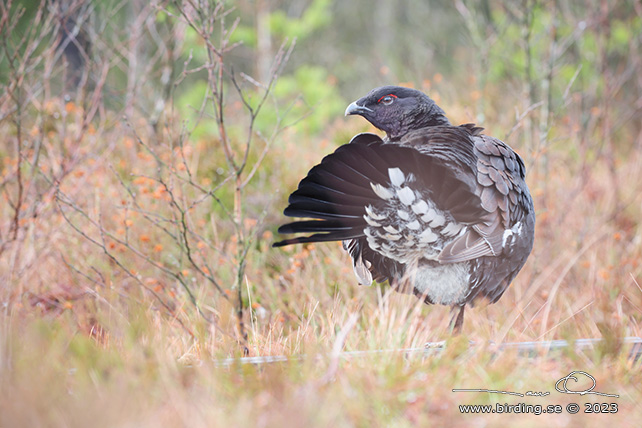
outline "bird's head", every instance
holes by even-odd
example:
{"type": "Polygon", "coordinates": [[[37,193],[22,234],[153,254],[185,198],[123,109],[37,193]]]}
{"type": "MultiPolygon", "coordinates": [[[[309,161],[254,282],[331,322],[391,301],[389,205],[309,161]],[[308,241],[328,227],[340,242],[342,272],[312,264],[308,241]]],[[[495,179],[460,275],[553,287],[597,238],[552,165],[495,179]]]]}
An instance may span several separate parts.
{"type": "Polygon", "coordinates": [[[430,126],[450,124],[443,111],[433,100],[423,93],[417,90],[398,86],[384,86],[372,90],[365,96],[350,104],[345,111],[345,115],[361,115],[377,128],[387,133],[388,137],[392,140],[398,139],[410,131],[430,126]]]}

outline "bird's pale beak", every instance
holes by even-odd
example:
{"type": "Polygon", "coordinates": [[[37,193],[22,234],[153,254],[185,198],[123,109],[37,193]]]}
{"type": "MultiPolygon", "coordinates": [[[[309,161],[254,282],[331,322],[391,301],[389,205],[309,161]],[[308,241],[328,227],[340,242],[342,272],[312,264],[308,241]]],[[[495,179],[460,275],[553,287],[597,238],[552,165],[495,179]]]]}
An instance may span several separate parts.
{"type": "Polygon", "coordinates": [[[356,100],[355,102],[353,102],[346,108],[345,112],[345,116],[358,114],[356,115],[361,115],[367,112],[372,112],[373,110],[367,107],[358,105],[356,100]]]}

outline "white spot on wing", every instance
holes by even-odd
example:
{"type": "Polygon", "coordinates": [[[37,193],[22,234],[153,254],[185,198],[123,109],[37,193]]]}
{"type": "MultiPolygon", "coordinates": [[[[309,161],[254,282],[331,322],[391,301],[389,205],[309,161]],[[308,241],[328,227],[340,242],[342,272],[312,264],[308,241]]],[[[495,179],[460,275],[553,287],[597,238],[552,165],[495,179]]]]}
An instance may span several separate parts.
{"type": "Polygon", "coordinates": [[[405,179],[405,177],[402,171],[398,168],[389,168],[388,171],[389,177],[393,185],[399,187],[404,183],[405,179]]]}
{"type": "Polygon", "coordinates": [[[418,202],[411,206],[412,209],[415,214],[423,214],[427,212],[429,208],[427,203],[423,200],[419,200],[418,202]]]}
{"type": "Polygon", "coordinates": [[[413,221],[409,223],[406,225],[409,229],[413,230],[417,230],[420,228],[420,224],[417,220],[413,220],[413,221]]]}
{"type": "Polygon", "coordinates": [[[368,236],[367,239],[368,244],[371,249],[376,250],[380,247],[380,244],[376,242],[376,240],[374,237],[368,236]]]}
{"type": "Polygon", "coordinates": [[[401,210],[397,210],[397,215],[403,220],[408,220],[409,218],[409,213],[405,211],[401,210]]]}
{"type": "Polygon", "coordinates": [[[517,222],[511,229],[506,229],[503,234],[502,241],[502,247],[505,247],[507,241],[513,234],[517,234],[517,235],[521,234],[521,231],[522,227],[521,222],[517,222]]]}
{"type": "Polygon", "coordinates": [[[391,199],[394,196],[392,192],[387,188],[379,184],[376,184],[370,183],[371,186],[376,195],[382,199],[387,200],[391,199]]]}
{"type": "Polygon", "coordinates": [[[435,209],[431,208],[427,211],[427,213],[421,217],[421,220],[427,223],[433,220],[437,215],[437,213],[435,209]]]}
{"type": "Polygon", "coordinates": [[[463,225],[454,222],[450,222],[442,231],[443,234],[451,236],[455,235],[460,231],[463,226],[463,225]]]}
{"type": "Polygon", "coordinates": [[[384,225],[384,230],[390,233],[397,234],[395,233],[399,233],[399,230],[389,225],[385,226],[384,225]]]}
{"type": "Polygon", "coordinates": [[[434,242],[438,239],[438,235],[434,233],[431,229],[427,229],[421,233],[418,237],[420,242],[425,243],[430,243],[434,242]]]}
{"type": "Polygon", "coordinates": [[[430,223],[430,226],[434,228],[435,227],[439,227],[444,225],[446,221],[445,217],[441,215],[437,215],[430,223]]]}
{"type": "Polygon", "coordinates": [[[415,199],[415,195],[413,191],[413,190],[408,187],[404,187],[398,190],[397,191],[397,196],[403,204],[407,205],[411,205],[414,201],[415,199]]]}
{"type": "Polygon", "coordinates": [[[365,207],[366,211],[366,212],[372,219],[377,220],[382,220],[386,218],[386,216],[384,215],[379,215],[375,213],[373,208],[372,205],[369,205],[365,207]]]}
{"type": "Polygon", "coordinates": [[[378,223],[369,216],[368,215],[364,215],[363,217],[367,223],[371,226],[376,227],[381,227],[381,225],[382,224],[378,223]]]}

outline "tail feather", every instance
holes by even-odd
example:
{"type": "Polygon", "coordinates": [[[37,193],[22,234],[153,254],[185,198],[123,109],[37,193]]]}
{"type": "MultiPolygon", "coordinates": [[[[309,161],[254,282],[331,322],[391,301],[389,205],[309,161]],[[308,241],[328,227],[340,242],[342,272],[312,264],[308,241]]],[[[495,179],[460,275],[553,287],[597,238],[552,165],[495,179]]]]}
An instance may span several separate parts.
{"type": "Polygon", "coordinates": [[[353,227],[361,225],[364,221],[361,219],[351,219],[342,218],[338,219],[321,221],[319,220],[307,220],[294,222],[281,226],[277,232],[286,234],[291,233],[320,232],[346,231],[351,230],[353,227]]]}
{"type": "Polygon", "coordinates": [[[341,153],[343,156],[337,166],[341,168],[336,172],[346,174],[351,173],[350,178],[353,180],[358,179],[355,183],[364,187],[369,186],[370,181],[384,182],[388,179],[387,168],[383,165],[391,166],[383,159],[379,158],[380,154],[372,151],[373,146],[359,145],[354,146],[344,145],[338,149],[336,153],[341,153]]]}
{"type": "Polygon", "coordinates": [[[279,247],[303,243],[327,242],[334,241],[341,241],[350,239],[354,239],[362,236],[362,233],[356,233],[353,231],[343,231],[345,232],[323,233],[319,233],[311,235],[311,236],[288,239],[272,244],[273,247],[279,247]]]}
{"type": "MultiPolygon", "coordinates": [[[[347,155],[353,165],[359,165],[360,170],[365,172],[369,179],[366,184],[369,188],[369,182],[374,180],[378,183],[384,183],[389,180],[388,173],[388,168],[391,167],[391,159],[386,157],[385,155],[389,148],[399,148],[399,146],[387,145],[379,145],[377,156],[371,156],[372,146],[360,145],[353,148],[347,155]]],[[[402,164],[407,164],[409,159],[404,159],[402,164]]],[[[405,153],[409,150],[405,148],[400,152],[405,153]]],[[[399,162],[395,162],[399,167],[399,162]]]]}
{"type": "Polygon", "coordinates": [[[326,187],[334,189],[339,189],[343,193],[356,196],[369,197],[368,188],[352,181],[355,178],[350,178],[350,176],[345,177],[345,171],[343,174],[325,169],[318,169],[316,170],[312,169],[309,174],[310,183],[322,183],[326,187]]]}
{"type": "Polygon", "coordinates": [[[346,217],[347,218],[360,218],[363,214],[363,206],[353,206],[343,205],[331,202],[317,200],[308,198],[307,200],[300,200],[291,204],[285,209],[284,214],[290,217],[307,217],[323,219],[329,219],[346,217]]]}
{"type": "Polygon", "coordinates": [[[272,245],[276,247],[301,243],[335,241],[363,238],[365,229],[368,225],[363,217],[367,206],[385,203],[373,190],[372,184],[390,185],[389,168],[400,168],[406,175],[420,181],[417,188],[425,189],[427,196],[433,199],[444,209],[452,210],[454,217],[459,213],[464,217],[479,218],[479,210],[483,210],[478,197],[474,194],[470,182],[463,181],[453,165],[446,165],[443,160],[422,153],[411,147],[387,144],[372,134],[361,134],[351,143],[340,147],[333,153],[325,157],[320,164],[312,168],[289,198],[289,205],[284,212],[286,216],[314,219],[291,222],[280,227],[278,233],[291,234],[316,232],[310,236],[287,239],[272,245]]]}
{"type": "MultiPolygon", "coordinates": [[[[361,196],[361,194],[347,193],[347,191],[339,190],[335,188],[329,187],[324,183],[322,184],[310,181],[301,183],[299,189],[292,194],[289,199],[289,203],[293,203],[298,202],[298,197],[306,197],[314,199],[323,199],[337,204],[357,206],[369,202],[370,196],[361,196]]],[[[365,189],[360,192],[365,192],[365,189]]]]}

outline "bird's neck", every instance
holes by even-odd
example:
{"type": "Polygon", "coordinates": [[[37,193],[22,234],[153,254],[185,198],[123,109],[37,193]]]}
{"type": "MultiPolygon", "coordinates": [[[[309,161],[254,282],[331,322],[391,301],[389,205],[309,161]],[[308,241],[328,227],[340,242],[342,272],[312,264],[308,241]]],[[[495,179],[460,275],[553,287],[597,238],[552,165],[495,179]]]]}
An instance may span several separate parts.
{"type": "Polygon", "coordinates": [[[447,126],[452,124],[450,122],[442,112],[431,112],[435,114],[425,114],[408,117],[406,121],[401,125],[399,130],[388,131],[387,134],[388,140],[392,142],[400,140],[403,136],[412,131],[429,127],[438,126],[447,126]]]}
{"type": "Polygon", "coordinates": [[[427,127],[434,126],[451,125],[450,121],[447,118],[443,113],[439,114],[432,115],[427,118],[418,118],[416,123],[417,129],[427,127]]]}
{"type": "Polygon", "coordinates": [[[440,107],[433,103],[428,111],[423,114],[418,115],[415,119],[419,128],[433,126],[450,125],[450,123],[446,116],[444,111],[440,107]]]}

